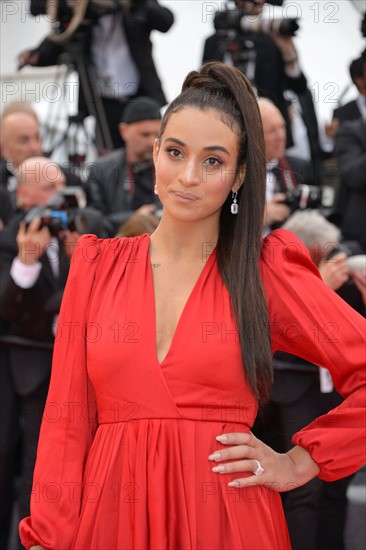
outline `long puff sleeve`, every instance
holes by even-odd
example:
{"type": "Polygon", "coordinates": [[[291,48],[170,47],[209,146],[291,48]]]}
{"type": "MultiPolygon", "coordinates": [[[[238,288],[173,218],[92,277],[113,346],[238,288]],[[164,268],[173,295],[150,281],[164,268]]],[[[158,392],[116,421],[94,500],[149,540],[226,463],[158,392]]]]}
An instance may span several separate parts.
{"type": "Polygon", "coordinates": [[[31,499],[31,516],[22,520],[19,529],[22,542],[27,549],[38,543],[47,549],[69,549],[80,510],[83,469],[97,425],[97,414],[94,393],[88,378],[86,363],[86,334],[85,317],[100,254],[100,243],[94,235],[87,235],[80,238],[73,254],[70,271],[60,312],[58,327],[55,343],[50,387],[41,428],[31,499]]]}
{"type": "Polygon", "coordinates": [[[345,399],[339,407],[320,417],[297,433],[292,438],[293,443],[306,448],[320,468],[319,477],[326,481],[332,481],[351,474],[358,470],[366,461],[366,393],[365,389],[366,369],[366,348],[365,344],[366,328],[365,320],[324,284],[304,245],[290,232],[283,230],[276,230],[264,239],[262,250],[261,272],[269,309],[273,352],[279,350],[297,355],[315,364],[329,369],[336,389],[345,399]]]}

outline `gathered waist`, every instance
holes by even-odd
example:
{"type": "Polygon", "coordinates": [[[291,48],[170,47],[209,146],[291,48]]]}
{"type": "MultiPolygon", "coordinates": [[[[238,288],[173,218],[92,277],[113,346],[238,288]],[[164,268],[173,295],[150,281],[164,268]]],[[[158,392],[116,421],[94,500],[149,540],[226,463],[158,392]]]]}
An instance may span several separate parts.
{"type": "Polygon", "coordinates": [[[104,426],[120,424],[123,425],[127,424],[150,423],[166,423],[173,422],[177,424],[182,423],[192,423],[202,425],[213,425],[222,427],[224,425],[232,427],[237,426],[237,428],[249,434],[252,426],[246,423],[232,420],[230,421],[226,421],[211,419],[185,418],[186,417],[132,417],[132,416],[124,418],[108,418],[104,417],[98,420],[98,426],[104,426]]]}

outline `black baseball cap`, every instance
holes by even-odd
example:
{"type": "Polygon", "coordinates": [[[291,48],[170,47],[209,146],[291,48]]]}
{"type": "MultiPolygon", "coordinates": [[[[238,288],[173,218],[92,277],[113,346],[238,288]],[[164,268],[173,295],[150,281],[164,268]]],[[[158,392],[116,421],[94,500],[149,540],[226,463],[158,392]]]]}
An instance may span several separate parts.
{"type": "Polygon", "coordinates": [[[124,110],[120,121],[129,124],[145,120],[161,120],[160,105],[157,101],[151,98],[143,96],[140,96],[129,101],[124,110]]]}

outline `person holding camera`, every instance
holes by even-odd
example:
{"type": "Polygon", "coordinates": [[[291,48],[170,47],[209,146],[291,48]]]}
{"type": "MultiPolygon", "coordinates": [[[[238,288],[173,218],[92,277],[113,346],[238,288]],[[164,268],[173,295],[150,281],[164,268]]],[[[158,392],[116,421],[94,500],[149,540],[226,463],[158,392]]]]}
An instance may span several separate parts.
{"type": "MultiPolygon", "coordinates": [[[[15,212],[17,201],[17,178],[15,174],[19,165],[29,158],[42,156],[43,152],[40,124],[36,113],[29,103],[22,104],[19,102],[10,102],[6,106],[0,120],[0,145],[1,149],[0,170],[0,187],[7,203],[10,201],[11,208],[4,209],[1,205],[1,211],[5,214],[1,217],[5,226],[15,212]]],[[[81,186],[82,182],[74,170],[72,164],[66,162],[60,167],[63,173],[66,185],[75,186],[81,186]]]]}
{"type": "MultiPolygon", "coordinates": [[[[0,317],[2,328],[0,342],[6,361],[1,369],[0,398],[3,412],[2,433],[0,440],[0,530],[4,539],[9,527],[14,498],[17,502],[20,518],[29,514],[29,503],[39,430],[49,384],[52,354],[58,313],[73,250],[81,233],[71,228],[56,233],[50,229],[52,222],[47,216],[42,222],[42,209],[65,188],[66,181],[64,173],[55,163],[44,157],[31,157],[18,165],[14,171],[17,180],[16,193],[18,209],[0,234],[1,263],[0,268],[0,317]],[[38,215],[30,216],[36,206],[40,210],[38,215]],[[30,219],[26,223],[27,214],[30,219]]],[[[97,224],[92,224],[90,230],[97,230],[97,224]]],[[[100,214],[92,213],[93,219],[100,214]]]]}
{"type": "Polygon", "coordinates": [[[88,205],[97,209],[103,213],[103,220],[104,228],[108,236],[114,236],[120,226],[128,220],[132,214],[150,215],[161,209],[161,204],[154,191],[155,179],[155,171],[153,165],[153,145],[158,135],[161,121],[160,106],[158,102],[150,98],[142,96],[132,100],[126,108],[119,126],[119,130],[126,146],[102,157],[91,165],[85,188],[88,200],[88,205]]]}
{"type": "Polygon", "coordinates": [[[266,98],[260,98],[258,102],[261,116],[264,136],[266,161],[266,205],[264,221],[264,227],[266,232],[282,225],[290,216],[293,210],[299,206],[298,202],[295,198],[299,184],[314,185],[314,173],[312,164],[304,159],[285,155],[286,141],[286,125],[281,113],[277,107],[266,98]]]}
{"type": "MultiPolygon", "coordinates": [[[[107,121],[114,148],[122,147],[123,143],[118,128],[118,124],[125,108],[131,98],[142,95],[153,98],[162,106],[167,103],[152,55],[152,45],[150,36],[153,31],[168,32],[174,21],[173,13],[166,7],[160,5],[157,0],[89,0],[84,18],[77,31],[64,45],[56,44],[47,37],[37,48],[19,53],[19,68],[26,65],[41,66],[57,64],[62,53],[72,51],[72,57],[79,59],[92,75],[93,86],[98,92],[95,100],[97,111],[100,103],[107,121]]],[[[75,9],[79,8],[67,0],[58,0],[57,7],[59,31],[66,31],[75,9]]],[[[92,97],[92,93],[80,75],[81,89],[79,111],[90,111],[85,96],[92,97]]],[[[32,0],[31,11],[33,15],[46,12],[46,0],[32,0]]],[[[75,58],[70,61],[75,63],[75,58]]]]}
{"type": "MultiPolygon", "coordinates": [[[[288,103],[284,94],[286,90],[291,90],[297,94],[305,92],[307,88],[306,78],[301,70],[296,50],[292,38],[298,26],[294,19],[275,21],[279,24],[274,26],[274,21],[270,21],[267,26],[260,18],[264,8],[265,0],[235,0],[235,9],[229,7],[217,13],[214,20],[215,33],[205,41],[203,57],[203,61],[218,60],[235,66],[243,71],[256,87],[258,95],[269,98],[277,107],[285,121],[287,134],[287,147],[293,146],[291,127],[288,111],[288,103]],[[256,23],[252,24],[249,16],[256,16],[256,23]]],[[[282,4],[282,2],[269,1],[273,4],[282,4]]]]}

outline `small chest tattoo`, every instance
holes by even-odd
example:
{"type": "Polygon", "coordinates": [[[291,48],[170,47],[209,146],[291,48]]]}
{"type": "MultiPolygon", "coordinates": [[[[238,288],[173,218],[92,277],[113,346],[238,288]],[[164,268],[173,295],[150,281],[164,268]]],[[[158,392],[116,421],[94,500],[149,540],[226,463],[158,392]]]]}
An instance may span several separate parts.
{"type": "Polygon", "coordinates": [[[159,263],[152,263],[152,267],[155,269],[160,267],[162,265],[159,263]]]}

